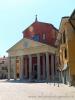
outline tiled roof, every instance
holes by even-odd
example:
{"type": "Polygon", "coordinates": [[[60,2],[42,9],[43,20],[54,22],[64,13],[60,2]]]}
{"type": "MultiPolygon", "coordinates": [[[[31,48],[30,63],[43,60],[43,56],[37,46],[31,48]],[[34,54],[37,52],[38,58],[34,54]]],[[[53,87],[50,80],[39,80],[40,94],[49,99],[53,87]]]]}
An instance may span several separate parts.
{"type": "MultiPolygon", "coordinates": [[[[58,31],[52,24],[46,23],[35,21],[35,22],[31,24],[28,28],[23,31],[23,37],[31,39],[32,36],[36,34],[39,34],[41,38],[43,33],[47,34],[47,37],[49,35],[48,41],[49,40],[50,40],[49,44],[54,44],[55,38],[52,38],[54,34],[53,33],[55,30],[57,32],[58,31]],[[53,32],[53,30],[54,30],[54,31],[53,32]]],[[[47,44],[49,43],[47,42],[46,42],[47,44]]],[[[41,42],[43,42],[42,40],[41,42]]]]}

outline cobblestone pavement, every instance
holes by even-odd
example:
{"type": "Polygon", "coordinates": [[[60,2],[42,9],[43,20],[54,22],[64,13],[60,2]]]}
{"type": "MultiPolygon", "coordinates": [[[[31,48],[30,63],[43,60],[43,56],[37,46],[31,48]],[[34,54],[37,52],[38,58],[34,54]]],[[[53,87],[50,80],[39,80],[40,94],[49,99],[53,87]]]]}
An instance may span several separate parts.
{"type": "Polygon", "coordinates": [[[49,84],[45,83],[31,83],[21,82],[17,81],[19,82],[10,81],[10,82],[3,80],[1,80],[0,83],[0,100],[75,100],[75,87],[70,87],[66,85],[62,84],[59,85],[59,88],[57,83],[56,85],[55,83],[55,87],[53,83],[47,83],[49,84]]]}

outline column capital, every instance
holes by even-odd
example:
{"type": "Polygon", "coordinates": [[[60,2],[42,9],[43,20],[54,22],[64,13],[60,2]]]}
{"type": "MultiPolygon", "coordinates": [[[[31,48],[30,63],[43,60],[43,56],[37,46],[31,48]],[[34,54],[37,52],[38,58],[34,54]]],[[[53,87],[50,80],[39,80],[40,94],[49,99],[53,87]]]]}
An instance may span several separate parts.
{"type": "Polygon", "coordinates": [[[48,52],[46,52],[46,57],[49,57],[50,53],[48,52]]]}
{"type": "Polygon", "coordinates": [[[20,59],[23,59],[24,56],[22,55],[18,57],[22,58],[20,59]]]}

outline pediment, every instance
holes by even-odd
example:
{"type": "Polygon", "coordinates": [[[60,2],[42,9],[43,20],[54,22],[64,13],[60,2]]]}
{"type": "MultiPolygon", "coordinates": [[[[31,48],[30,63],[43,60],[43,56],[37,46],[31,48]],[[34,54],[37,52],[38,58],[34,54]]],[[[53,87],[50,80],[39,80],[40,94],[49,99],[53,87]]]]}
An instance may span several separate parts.
{"type": "Polygon", "coordinates": [[[36,41],[25,38],[24,38],[22,39],[9,49],[6,51],[8,52],[16,50],[20,50],[24,49],[37,47],[45,45],[47,45],[36,41]]]}

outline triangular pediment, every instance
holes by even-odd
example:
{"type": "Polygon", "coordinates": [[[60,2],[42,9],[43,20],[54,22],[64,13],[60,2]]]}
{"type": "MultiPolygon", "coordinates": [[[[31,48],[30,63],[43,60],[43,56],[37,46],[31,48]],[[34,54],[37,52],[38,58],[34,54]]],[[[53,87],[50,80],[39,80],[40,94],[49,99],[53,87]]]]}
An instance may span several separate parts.
{"type": "Polygon", "coordinates": [[[45,45],[47,45],[36,41],[25,38],[24,38],[22,39],[9,49],[6,51],[9,52],[15,50],[20,50],[30,48],[39,47],[45,45]]]}

